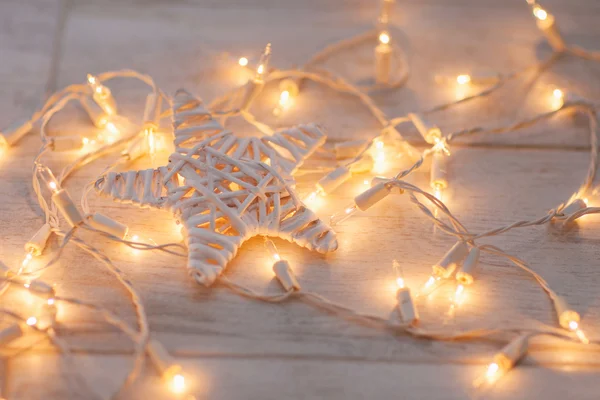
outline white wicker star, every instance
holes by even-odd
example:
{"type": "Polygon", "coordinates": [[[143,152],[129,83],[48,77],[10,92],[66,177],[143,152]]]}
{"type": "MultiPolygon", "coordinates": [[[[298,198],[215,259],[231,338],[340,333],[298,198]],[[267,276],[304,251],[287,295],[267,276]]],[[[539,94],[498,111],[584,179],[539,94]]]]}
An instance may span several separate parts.
{"type": "Polygon", "coordinates": [[[297,198],[293,189],[294,181],[285,175],[291,173],[327,139],[316,125],[302,125],[260,138],[238,138],[216,121],[198,99],[181,89],[174,97],[173,115],[176,152],[171,155],[167,166],[147,170],[118,173],[111,172],[97,180],[95,187],[99,194],[112,197],[115,201],[146,207],[170,209],[183,226],[182,230],[188,247],[188,271],[200,283],[209,286],[216,280],[236,254],[239,247],[249,238],[259,235],[280,237],[324,254],[338,248],[335,233],[297,198]]]}

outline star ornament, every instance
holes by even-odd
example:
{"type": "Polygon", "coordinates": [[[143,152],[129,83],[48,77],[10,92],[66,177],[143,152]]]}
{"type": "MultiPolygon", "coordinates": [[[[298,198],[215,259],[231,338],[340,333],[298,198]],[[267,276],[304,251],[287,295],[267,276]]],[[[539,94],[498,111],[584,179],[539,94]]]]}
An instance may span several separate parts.
{"type": "Polygon", "coordinates": [[[302,125],[277,132],[272,136],[245,138],[238,138],[214,119],[201,100],[180,89],[176,94],[173,103],[173,116],[175,152],[170,156],[168,165],[154,169],[118,173],[111,172],[99,178],[95,185],[97,193],[122,203],[170,210],[181,224],[188,251],[187,269],[197,282],[207,286],[213,284],[236,254],[241,245],[250,238],[259,235],[280,237],[313,251],[327,253],[336,250],[338,246],[334,231],[300,201],[294,191],[294,180],[289,176],[327,139],[318,126],[302,125]]]}

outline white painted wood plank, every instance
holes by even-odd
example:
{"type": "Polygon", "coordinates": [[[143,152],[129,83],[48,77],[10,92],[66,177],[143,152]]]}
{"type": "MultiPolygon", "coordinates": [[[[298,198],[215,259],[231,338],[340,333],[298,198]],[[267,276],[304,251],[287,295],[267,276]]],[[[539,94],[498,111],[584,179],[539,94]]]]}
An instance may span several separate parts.
{"type": "Polygon", "coordinates": [[[2,91],[0,98],[0,130],[4,129],[15,120],[21,118],[27,118],[43,100],[45,87],[49,78],[54,36],[57,27],[60,5],[60,0],[20,1],[7,1],[0,2],[0,84],[2,91]]]}

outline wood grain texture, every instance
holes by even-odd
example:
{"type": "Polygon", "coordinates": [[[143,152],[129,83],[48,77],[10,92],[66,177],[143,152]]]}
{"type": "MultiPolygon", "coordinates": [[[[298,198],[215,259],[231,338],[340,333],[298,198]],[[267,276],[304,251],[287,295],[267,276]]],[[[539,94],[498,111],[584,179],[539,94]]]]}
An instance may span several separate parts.
{"type": "MultiPolygon", "coordinates": [[[[186,275],[183,259],[159,253],[135,251],[86,234],[125,271],[142,294],[153,333],[188,367],[199,384],[195,392],[199,398],[388,398],[403,393],[403,398],[460,399],[468,397],[470,383],[501,344],[494,341],[437,343],[389,335],[334,318],[297,301],[281,305],[262,304],[237,297],[218,284],[210,290],[198,286],[186,275]]],[[[127,67],[151,74],[168,93],[185,86],[207,100],[243,82],[243,76],[233,63],[236,56],[257,54],[266,41],[273,41],[275,66],[300,65],[315,49],[368,28],[377,12],[375,6],[362,2],[302,2],[257,0],[230,2],[75,2],[68,11],[57,78],[58,87],[82,80],[86,73],[127,67]],[[227,60],[220,51],[227,50],[232,58],[227,60]]],[[[482,231],[521,219],[532,219],[569,197],[585,174],[588,160],[585,122],[564,115],[535,129],[492,137],[474,137],[454,149],[447,205],[470,230],[482,231]]],[[[455,74],[468,68],[506,72],[529,64],[549,54],[524,4],[501,6],[494,2],[401,2],[395,19],[414,72],[407,89],[377,96],[377,100],[391,116],[450,100],[456,93],[433,82],[435,74],[455,74]]],[[[439,232],[402,196],[390,196],[383,203],[337,227],[341,249],[327,258],[281,241],[275,241],[306,289],[367,312],[386,316],[394,309],[392,259],[401,261],[408,284],[414,287],[425,280],[432,265],[454,241],[439,232]]],[[[581,314],[589,336],[600,333],[600,271],[597,267],[600,217],[588,217],[567,231],[559,225],[516,231],[488,241],[526,260],[581,314]]],[[[418,303],[426,327],[454,326],[464,328],[533,324],[535,320],[555,324],[547,297],[528,276],[498,258],[484,257],[479,281],[469,291],[469,300],[452,319],[446,317],[451,284],[418,303]]],[[[543,339],[535,342],[523,368],[514,372],[485,398],[499,399],[562,398],[597,398],[600,351],[543,339]]],[[[30,165],[40,140],[32,134],[0,160],[0,259],[7,264],[20,263],[23,245],[43,221],[32,194],[30,165]]],[[[84,310],[64,305],[60,311],[59,334],[68,341],[94,390],[105,395],[115,388],[130,364],[131,345],[126,338],[84,310]]],[[[10,345],[2,372],[7,399],[39,399],[86,398],[85,392],[68,394],[64,367],[54,369],[58,359],[51,346],[32,335],[10,345]]],[[[276,99],[276,88],[268,89],[256,113],[275,126],[314,121],[325,125],[333,139],[372,136],[377,125],[354,101],[309,84],[292,110],[277,121],[269,114],[276,99]]],[[[87,298],[134,322],[133,309],[115,279],[81,251],[68,246],[60,263],[43,275],[65,296],[87,298]]],[[[508,89],[492,101],[485,100],[440,115],[438,122],[445,130],[482,123],[497,125],[544,108],[533,92],[523,104],[514,101],[523,93],[508,89]]],[[[92,208],[130,225],[133,231],[160,243],[178,240],[170,214],[130,208],[91,196],[92,208]]],[[[24,42],[14,50],[11,30],[3,34],[0,49],[16,52],[1,78],[20,88],[14,69],[28,61],[21,51],[38,58],[45,54],[58,12],[35,12],[38,3],[7,3],[17,15],[47,19],[47,46],[39,46],[33,30],[22,33],[24,42]]],[[[273,278],[260,239],[248,241],[225,275],[256,289],[274,292],[280,290],[273,278]]],[[[550,3],[569,37],[593,48],[599,33],[595,22],[599,9],[593,1],[578,1],[571,4],[550,3]]],[[[544,82],[563,82],[592,96],[599,94],[598,67],[570,59],[544,78],[544,82]]],[[[371,47],[343,55],[328,65],[355,80],[367,79],[372,68],[371,47]]],[[[111,86],[124,113],[140,119],[145,93],[143,86],[120,81],[111,86]]],[[[358,176],[317,209],[324,218],[348,202],[363,187],[366,176],[358,176]]],[[[56,134],[95,132],[77,110],[72,109],[51,126],[56,134]]],[[[74,198],[79,198],[83,184],[95,179],[110,160],[102,160],[76,174],[66,185],[74,198]]],[[[165,397],[150,367],[127,398],[165,397]]],[[[22,304],[23,292],[11,291],[2,297],[3,306],[22,304]]],[[[62,167],[77,154],[50,155],[51,167],[62,167]]],[[[307,193],[317,175],[299,178],[298,189],[307,193]]],[[[414,183],[427,187],[426,167],[409,179],[414,183]]],[[[12,120],[21,110],[1,108],[1,121],[12,120]]],[[[15,92],[0,92],[1,104],[14,102],[15,92]]],[[[48,79],[47,75],[36,84],[37,97],[48,79]]],[[[21,312],[33,311],[37,305],[33,299],[21,312]]],[[[240,136],[252,131],[238,123],[240,136]]],[[[414,140],[418,138],[409,128],[401,130],[414,140]]],[[[149,165],[144,161],[127,167],[138,168],[149,165]]]]}
{"type": "MultiPolygon", "coordinates": [[[[189,383],[195,387],[198,398],[265,400],[286,399],[325,399],[340,398],[352,400],[400,396],[404,399],[411,400],[426,398],[450,400],[466,399],[475,394],[469,387],[470,383],[480,372],[480,366],[444,365],[417,362],[406,364],[354,361],[321,361],[290,359],[214,358],[180,359],[186,370],[193,373],[189,383]]],[[[126,371],[127,360],[118,356],[77,356],[75,361],[82,373],[90,377],[90,389],[74,393],[65,387],[56,357],[47,355],[31,355],[22,357],[10,364],[15,377],[13,399],[50,398],[88,399],[90,391],[101,394],[115,388],[126,371]],[[49,383],[42,391],[35,385],[40,378],[49,383]],[[18,374],[26,368],[28,373],[18,374]],[[112,371],[110,375],[101,371],[112,371]]],[[[587,371],[575,374],[570,370],[561,368],[547,369],[524,367],[511,373],[495,391],[483,393],[483,398],[494,400],[571,397],[583,400],[594,400],[600,387],[596,373],[587,371]],[[534,391],[523,393],[522,387],[534,387],[534,391]]],[[[157,400],[170,399],[159,379],[149,371],[142,384],[137,385],[124,396],[133,399],[153,398],[157,400]]]]}

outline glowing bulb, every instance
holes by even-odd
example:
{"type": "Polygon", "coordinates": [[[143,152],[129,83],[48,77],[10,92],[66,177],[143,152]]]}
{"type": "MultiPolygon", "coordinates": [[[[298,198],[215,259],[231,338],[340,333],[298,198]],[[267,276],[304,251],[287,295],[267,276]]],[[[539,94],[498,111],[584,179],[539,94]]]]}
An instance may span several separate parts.
{"type": "Polygon", "coordinates": [[[438,277],[431,275],[425,283],[421,288],[419,294],[418,293],[419,296],[423,295],[427,295],[434,291],[438,286],[441,282],[441,277],[438,276],[438,277]]]}
{"type": "Polygon", "coordinates": [[[458,84],[463,85],[468,83],[471,82],[471,78],[470,75],[466,74],[462,74],[462,75],[457,76],[456,80],[458,84]]]}
{"type": "Polygon", "coordinates": [[[317,191],[313,191],[306,197],[304,201],[306,202],[310,202],[314,201],[317,197],[319,192],[317,191]]]}
{"type": "Polygon", "coordinates": [[[584,332],[580,329],[579,328],[579,323],[574,320],[570,320],[568,324],[568,328],[575,333],[582,343],[587,344],[589,343],[589,339],[586,337],[584,332]]]}
{"type": "Polygon", "coordinates": [[[28,289],[30,288],[30,284],[29,283],[25,283],[23,286],[28,289]]]}
{"type": "Polygon", "coordinates": [[[280,106],[285,107],[287,106],[289,101],[290,95],[289,91],[286,90],[281,92],[279,102],[280,106]]]}
{"type": "Polygon", "coordinates": [[[55,303],[55,299],[53,298],[51,298],[47,300],[47,304],[49,305],[53,305],[55,303]]]}
{"type": "Polygon", "coordinates": [[[281,261],[281,257],[276,246],[273,241],[269,239],[265,239],[265,246],[267,249],[269,253],[275,262],[281,261]]]}
{"type": "Polygon", "coordinates": [[[426,282],[424,286],[427,288],[429,288],[440,278],[436,278],[432,276],[430,276],[426,282]]]}
{"type": "Polygon", "coordinates": [[[21,264],[22,269],[26,269],[30,263],[33,258],[33,255],[31,251],[25,255],[25,256],[21,264]]]}
{"type": "Polygon", "coordinates": [[[564,96],[564,94],[562,90],[558,89],[554,89],[553,92],[553,96],[558,99],[562,99],[564,96]]]}
{"type": "Polygon", "coordinates": [[[486,372],[486,377],[488,380],[492,380],[496,378],[496,376],[498,373],[500,368],[498,364],[496,363],[491,363],[488,367],[488,368],[486,372]]]}
{"type": "Polygon", "coordinates": [[[87,77],[88,83],[93,86],[97,85],[97,81],[96,77],[90,74],[88,74],[87,77]]]}
{"type": "Polygon", "coordinates": [[[396,282],[397,286],[401,289],[405,287],[405,284],[402,272],[400,263],[396,260],[393,260],[392,267],[393,270],[396,276],[396,282]]]}
{"type": "Polygon", "coordinates": [[[578,322],[574,321],[570,321],[568,325],[570,330],[574,331],[578,329],[579,325],[578,322]]]}
{"type": "MultiPolygon", "coordinates": [[[[439,184],[435,184],[433,190],[434,188],[434,195],[437,200],[442,201],[443,195],[443,186],[439,184]]],[[[436,209],[437,211],[437,208],[436,209]]]]}
{"type": "Polygon", "coordinates": [[[370,181],[367,179],[366,178],[363,182],[364,185],[370,186],[370,181]]]}
{"type": "Polygon", "coordinates": [[[30,317],[26,320],[26,324],[30,326],[32,326],[36,324],[37,322],[37,318],[35,317],[30,317]]]}
{"type": "Polygon", "coordinates": [[[382,44],[389,44],[390,42],[390,35],[386,32],[381,32],[379,35],[379,42],[382,44]]]}
{"type": "Polygon", "coordinates": [[[131,237],[132,241],[139,241],[139,237],[138,235],[134,235],[131,237]]]}
{"type": "Polygon", "coordinates": [[[580,339],[581,342],[585,344],[589,344],[589,340],[581,329],[577,329],[575,332],[576,336],[580,339]]]}
{"type": "Polygon", "coordinates": [[[588,205],[589,207],[589,199],[587,198],[583,198],[583,200],[587,207],[588,205]]]}
{"type": "Polygon", "coordinates": [[[399,277],[397,278],[396,279],[396,283],[398,287],[399,288],[403,288],[405,287],[405,283],[403,278],[399,277]]]}
{"type": "Polygon", "coordinates": [[[533,8],[533,15],[538,19],[542,21],[546,20],[548,16],[548,13],[541,7],[537,5],[533,8]]]}
{"type": "Polygon", "coordinates": [[[240,59],[239,57],[238,64],[243,67],[244,67],[248,65],[249,61],[246,57],[241,57],[240,59]]]}
{"type": "Polygon", "coordinates": [[[282,111],[288,108],[291,104],[290,99],[291,95],[289,91],[287,90],[283,90],[280,95],[279,100],[278,106],[273,110],[273,114],[276,116],[280,115],[282,111]]]}
{"type": "Polygon", "coordinates": [[[384,149],[385,145],[383,141],[377,138],[374,142],[374,147],[375,147],[373,156],[374,162],[373,171],[378,174],[381,174],[385,172],[387,168],[386,163],[386,155],[384,149]]]}
{"type": "Polygon", "coordinates": [[[464,299],[463,299],[465,292],[465,286],[461,284],[459,284],[456,289],[453,300],[453,305],[460,305],[464,299]]]}
{"type": "Polygon", "coordinates": [[[463,285],[458,285],[458,286],[455,293],[456,296],[460,296],[463,293],[465,289],[463,285]]]}
{"type": "Polygon", "coordinates": [[[271,45],[272,44],[268,43],[260,58],[256,76],[254,80],[261,81],[262,81],[263,75],[266,72],[268,64],[270,59],[271,53],[271,45]]]}
{"type": "Polygon", "coordinates": [[[55,193],[59,190],[58,184],[54,175],[50,169],[46,167],[40,166],[39,166],[37,171],[40,177],[46,184],[50,190],[54,193],[55,193]]]}
{"type": "Polygon", "coordinates": [[[178,394],[183,393],[186,389],[185,381],[185,377],[181,374],[177,374],[173,376],[171,383],[171,391],[174,393],[178,394]]]}
{"type": "Polygon", "coordinates": [[[105,127],[106,127],[107,130],[114,135],[118,135],[120,132],[116,125],[112,122],[107,122],[105,127]]]}

